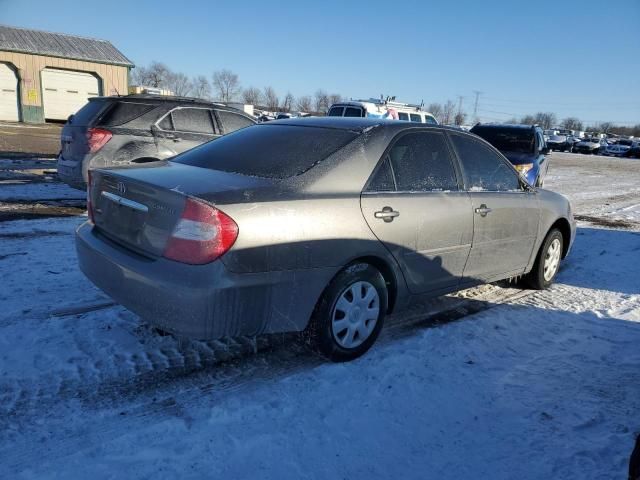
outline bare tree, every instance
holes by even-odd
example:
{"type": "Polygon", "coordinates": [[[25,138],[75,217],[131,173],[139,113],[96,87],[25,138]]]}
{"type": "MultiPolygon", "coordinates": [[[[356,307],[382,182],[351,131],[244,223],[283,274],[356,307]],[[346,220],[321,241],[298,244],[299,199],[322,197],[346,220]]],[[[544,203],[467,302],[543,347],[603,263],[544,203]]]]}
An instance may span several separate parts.
{"type": "Polygon", "coordinates": [[[243,90],[242,96],[244,103],[251,105],[259,105],[262,100],[262,93],[258,88],[254,87],[249,87],[243,90]]]}
{"type": "Polygon", "coordinates": [[[227,69],[224,69],[213,73],[213,87],[217,96],[220,101],[227,102],[232,101],[240,91],[240,84],[238,75],[227,69]]]}
{"type": "Polygon", "coordinates": [[[443,109],[441,104],[437,103],[432,103],[427,106],[427,111],[433,115],[439,123],[443,123],[443,109]]]}
{"type": "Polygon", "coordinates": [[[307,96],[298,97],[296,104],[296,109],[299,111],[309,113],[307,112],[311,112],[312,108],[312,101],[311,97],[307,95],[307,96]]]}
{"type": "Polygon", "coordinates": [[[599,131],[606,134],[606,133],[610,133],[611,129],[615,127],[614,126],[611,122],[603,122],[599,124],[599,131]]]}
{"type": "Polygon", "coordinates": [[[583,130],[583,125],[581,121],[577,118],[575,117],[567,117],[569,118],[565,118],[562,122],[562,127],[566,129],[572,130],[576,130],[580,131],[583,130]]]}
{"type": "Polygon", "coordinates": [[[467,114],[461,111],[460,111],[455,115],[454,120],[455,125],[459,126],[464,124],[467,116],[467,114]]]}
{"type": "Polygon", "coordinates": [[[263,93],[265,104],[268,110],[273,112],[278,111],[279,105],[279,98],[276,92],[271,86],[264,87],[264,93],[263,93]]]}
{"type": "Polygon", "coordinates": [[[539,125],[544,129],[549,129],[557,123],[557,119],[555,114],[551,112],[538,112],[535,116],[535,123],[539,125]]]}
{"type": "Polygon", "coordinates": [[[182,73],[178,73],[168,72],[165,79],[164,85],[174,94],[178,96],[188,96],[192,89],[192,85],[190,79],[186,75],[182,73]]]}
{"type": "Polygon", "coordinates": [[[327,110],[332,104],[339,103],[344,99],[341,95],[335,93],[329,95],[327,101],[328,105],[327,106],[327,110]]]}
{"type": "Polygon", "coordinates": [[[282,110],[285,112],[289,112],[292,110],[295,99],[292,93],[288,91],[283,100],[282,106],[282,110]]]}
{"type": "Polygon", "coordinates": [[[325,113],[327,110],[329,105],[328,102],[328,96],[326,92],[322,89],[318,89],[314,96],[314,109],[315,113],[325,113]]]}
{"type": "Polygon", "coordinates": [[[443,105],[442,122],[440,122],[446,125],[451,124],[454,120],[455,113],[457,108],[455,103],[451,100],[447,100],[447,103],[443,105]]]}
{"type": "Polygon", "coordinates": [[[167,78],[171,71],[166,65],[160,62],[154,61],[147,67],[141,66],[134,69],[132,76],[132,81],[138,85],[159,88],[166,87],[167,78]]]}
{"type": "Polygon", "coordinates": [[[533,125],[536,123],[536,119],[534,116],[530,115],[527,115],[523,117],[520,122],[522,124],[529,125],[533,125]]]}
{"type": "Polygon", "coordinates": [[[192,80],[192,95],[197,98],[208,100],[211,99],[211,86],[206,76],[202,75],[199,75],[192,80]]]}

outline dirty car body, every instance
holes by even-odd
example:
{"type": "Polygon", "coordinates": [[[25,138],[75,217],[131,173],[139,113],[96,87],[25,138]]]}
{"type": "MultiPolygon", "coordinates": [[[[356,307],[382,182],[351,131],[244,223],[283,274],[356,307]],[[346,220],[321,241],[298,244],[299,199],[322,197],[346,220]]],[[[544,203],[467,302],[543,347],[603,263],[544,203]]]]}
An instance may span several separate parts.
{"type": "Polygon", "coordinates": [[[120,97],[92,97],[87,104],[74,115],[70,116],[61,133],[61,149],[58,159],[58,177],[74,188],[85,189],[88,169],[156,161],[166,159],[225,134],[256,123],[253,118],[243,112],[218,104],[190,98],[139,94],[120,97]]]}
{"type": "Polygon", "coordinates": [[[552,227],[560,228],[565,238],[562,257],[568,252],[576,232],[567,199],[557,194],[528,186],[499,152],[477,137],[450,128],[366,119],[313,118],[275,121],[239,131],[185,153],[167,162],[92,171],[89,197],[91,218],[77,230],[77,248],[81,270],[101,289],[148,322],[170,332],[200,339],[305,330],[326,289],[342,271],[372,266],[384,277],[387,312],[399,310],[414,300],[439,295],[481,283],[521,275],[531,270],[544,238],[552,227]],[[216,234],[224,245],[211,257],[199,255],[207,249],[191,241],[208,228],[206,222],[217,225],[216,234]],[[484,176],[484,163],[493,163],[494,172],[484,176]]]}

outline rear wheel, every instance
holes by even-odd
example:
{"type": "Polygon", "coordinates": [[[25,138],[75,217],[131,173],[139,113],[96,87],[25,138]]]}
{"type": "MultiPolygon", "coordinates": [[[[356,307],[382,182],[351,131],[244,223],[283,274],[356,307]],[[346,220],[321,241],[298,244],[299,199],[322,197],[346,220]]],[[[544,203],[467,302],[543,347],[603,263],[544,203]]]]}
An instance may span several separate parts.
{"type": "Polygon", "coordinates": [[[559,269],[563,248],[563,238],[561,232],[556,229],[552,229],[548,234],[539,251],[532,269],[524,278],[526,284],[531,288],[540,290],[548,288],[552,284],[559,269]]]}
{"type": "Polygon", "coordinates": [[[378,270],[366,263],[356,263],[342,270],[328,285],[314,310],[312,317],[305,333],[312,348],[330,360],[339,362],[352,360],[364,354],[373,344],[377,338],[382,327],[388,303],[388,294],[384,278],[378,270]]]}

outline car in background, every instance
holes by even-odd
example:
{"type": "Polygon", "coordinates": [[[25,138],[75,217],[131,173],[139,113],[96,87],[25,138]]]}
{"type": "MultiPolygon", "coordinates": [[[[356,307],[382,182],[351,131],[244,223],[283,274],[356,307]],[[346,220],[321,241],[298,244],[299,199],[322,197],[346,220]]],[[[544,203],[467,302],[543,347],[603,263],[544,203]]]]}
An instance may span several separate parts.
{"type": "Polygon", "coordinates": [[[573,150],[574,153],[591,154],[598,154],[602,151],[607,147],[607,142],[603,139],[596,137],[589,137],[591,138],[586,138],[575,144],[573,150]]]}
{"type": "Polygon", "coordinates": [[[523,276],[530,287],[540,289],[550,286],[575,237],[575,224],[568,199],[558,194],[529,186],[500,152],[475,135],[444,127],[375,119],[327,117],[273,121],[232,133],[165,161],[143,166],[91,170],[88,219],[75,233],[80,268],[98,287],[146,321],[169,333],[201,339],[303,330],[310,345],[330,360],[346,361],[364,354],[375,342],[387,314],[399,311],[415,302],[482,283],[523,276]]]}
{"type": "Polygon", "coordinates": [[[631,148],[633,144],[632,140],[623,139],[619,139],[613,144],[608,144],[604,150],[602,154],[609,156],[625,156],[631,148]]]}
{"type": "Polygon", "coordinates": [[[509,124],[482,124],[478,123],[469,131],[479,136],[495,147],[513,164],[516,169],[531,185],[541,187],[547,172],[549,163],[546,157],[549,150],[544,139],[542,129],[537,126],[509,124]]]}
{"type": "Polygon", "coordinates": [[[85,189],[89,169],[94,168],[151,162],[166,159],[223,135],[257,123],[252,117],[236,109],[219,104],[189,98],[138,94],[125,96],[97,97],[93,98],[75,114],[70,116],[61,133],[61,150],[57,160],[58,177],[64,182],[75,188],[85,189]]]}
{"type": "Polygon", "coordinates": [[[640,141],[633,141],[633,143],[630,149],[626,152],[625,157],[634,158],[640,158],[640,141]]]}
{"type": "Polygon", "coordinates": [[[422,106],[409,104],[395,101],[395,97],[392,99],[377,99],[373,98],[366,100],[356,100],[340,102],[331,105],[326,116],[335,117],[360,117],[407,121],[418,123],[423,123],[437,125],[438,123],[434,116],[429,112],[422,110],[422,106]]]}
{"type": "Polygon", "coordinates": [[[553,151],[571,151],[573,144],[569,136],[565,135],[558,134],[556,135],[551,135],[546,139],[546,143],[549,149],[553,151]]]}

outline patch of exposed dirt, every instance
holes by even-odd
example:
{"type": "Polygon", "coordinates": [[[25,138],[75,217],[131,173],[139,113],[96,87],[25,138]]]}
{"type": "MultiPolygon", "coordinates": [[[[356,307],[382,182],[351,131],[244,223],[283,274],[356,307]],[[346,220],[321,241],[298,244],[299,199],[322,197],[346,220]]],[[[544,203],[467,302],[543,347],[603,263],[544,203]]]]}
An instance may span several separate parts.
{"type": "Polygon", "coordinates": [[[86,211],[85,202],[65,200],[58,202],[42,202],[32,203],[22,202],[18,203],[6,202],[0,202],[0,222],[16,220],[25,220],[41,218],[57,217],[78,216],[83,215],[86,211]]]}
{"type": "Polygon", "coordinates": [[[633,228],[639,226],[637,222],[632,221],[628,220],[618,219],[603,217],[599,217],[588,215],[581,215],[577,214],[573,216],[577,220],[591,223],[595,225],[612,228],[619,228],[628,229],[633,228]]]}

